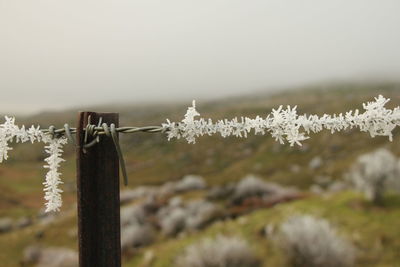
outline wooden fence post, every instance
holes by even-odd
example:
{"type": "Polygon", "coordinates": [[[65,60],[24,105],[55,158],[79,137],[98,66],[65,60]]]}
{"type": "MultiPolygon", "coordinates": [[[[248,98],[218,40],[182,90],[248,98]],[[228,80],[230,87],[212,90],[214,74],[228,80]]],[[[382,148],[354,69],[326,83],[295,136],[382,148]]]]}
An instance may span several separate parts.
{"type": "MultiPolygon", "coordinates": [[[[108,125],[114,123],[117,128],[119,118],[118,113],[108,113],[80,112],[77,130],[77,192],[78,204],[79,260],[80,267],[121,267],[120,224],[119,177],[119,163],[117,153],[111,137],[101,136],[100,142],[92,147],[88,148],[86,153],[83,153],[82,147],[84,143],[85,134],[84,130],[87,124],[89,114],[91,117],[91,124],[97,124],[100,117],[102,117],[102,121],[108,125]]],[[[93,140],[90,136],[88,141],[93,140]]]]}

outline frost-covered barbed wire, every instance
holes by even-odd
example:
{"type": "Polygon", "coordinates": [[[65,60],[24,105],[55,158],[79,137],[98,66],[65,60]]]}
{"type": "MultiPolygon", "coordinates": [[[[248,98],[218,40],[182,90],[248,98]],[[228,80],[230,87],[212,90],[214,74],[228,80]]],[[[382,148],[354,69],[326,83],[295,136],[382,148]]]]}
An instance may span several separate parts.
{"type": "Polygon", "coordinates": [[[45,159],[46,165],[44,165],[44,168],[48,169],[48,170],[44,184],[45,197],[46,203],[46,212],[53,211],[58,211],[62,205],[62,201],[61,194],[63,191],[59,189],[59,185],[63,183],[60,178],[61,174],[58,170],[61,162],[66,161],[62,158],[63,146],[68,143],[66,137],[57,138],[53,138],[47,135],[43,138],[43,142],[47,144],[44,151],[50,155],[45,159]]]}
{"type": "Polygon", "coordinates": [[[0,124],[0,163],[8,159],[8,152],[11,150],[10,143],[14,142],[18,143],[22,143],[30,141],[31,143],[38,142],[46,143],[45,152],[50,155],[44,160],[47,164],[43,166],[48,170],[44,184],[45,197],[46,203],[46,212],[53,211],[59,211],[62,204],[61,195],[62,190],[57,187],[61,184],[60,176],[61,174],[58,170],[61,162],[65,160],[62,159],[62,147],[67,143],[67,139],[64,137],[55,138],[49,134],[44,133],[39,127],[31,126],[28,130],[24,126],[18,127],[15,123],[15,118],[8,117],[6,115],[4,124],[0,124]]]}
{"type": "MultiPolygon", "coordinates": [[[[169,140],[175,138],[184,138],[190,143],[195,143],[197,137],[219,133],[223,137],[233,136],[240,137],[246,137],[253,129],[255,134],[269,134],[283,145],[286,140],[291,145],[298,144],[307,139],[311,132],[316,133],[326,129],[335,132],[347,129],[358,128],[362,131],[369,132],[371,136],[389,136],[389,141],[393,139],[392,132],[400,123],[400,106],[393,109],[386,109],[385,105],[390,101],[380,95],[373,101],[362,104],[365,112],[361,113],[357,110],[348,112],[344,114],[324,115],[320,117],[316,115],[297,115],[297,109],[289,106],[285,109],[281,106],[277,109],[273,109],[271,113],[265,118],[258,116],[254,119],[245,117],[220,120],[214,123],[211,119],[195,118],[200,116],[195,107],[195,101],[188,109],[182,121],[178,123],[168,121],[160,126],[136,127],[117,127],[116,132],[126,133],[145,132],[151,133],[166,132],[169,140]]],[[[77,129],[73,128],[68,129],[42,129],[38,126],[32,126],[27,129],[23,126],[19,127],[15,124],[15,118],[5,116],[5,122],[0,125],[0,163],[8,158],[8,152],[12,149],[9,144],[13,142],[42,142],[46,144],[45,150],[49,155],[45,160],[47,164],[43,167],[49,170],[46,175],[45,186],[46,211],[58,211],[62,203],[60,194],[62,190],[57,187],[62,183],[58,169],[62,160],[62,148],[67,142],[66,134],[69,138],[71,133],[76,133],[77,129]]],[[[92,125],[97,135],[107,134],[105,128],[92,125]]]]}
{"type": "Polygon", "coordinates": [[[194,100],[191,107],[189,107],[182,121],[178,123],[167,120],[167,123],[162,124],[163,128],[167,132],[168,140],[184,138],[190,143],[195,143],[197,137],[219,133],[223,137],[233,136],[240,137],[246,137],[253,129],[255,134],[263,134],[270,133],[273,138],[283,144],[286,140],[292,147],[294,144],[301,145],[302,141],[308,139],[311,132],[317,133],[325,129],[329,130],[333,133],[348,129],[357,128],[364,132],[369,132],[371,137],[380,136],[388,136],[391,142],[393,138],[392,133],[396,126],[400,126],[400,106],[390,110],[384,107],[391,100],[379,95],[374,101],[363,104],[364,112],[360,114],[359,110],[349,111],[344,114],[343,113],[330,115],[326,114],[320,117],[317,115],[297,115],[297,106],[293,107],[288,106],[285,110],[282,105],[277,109],[273,109],[271,113],[265,118],[258,116],[253,119],[247,117],[235,118],[231,120],[226,119],[213,122],[211,119],[195,118],[200,116],[196,109],[194,100]]]}
{"type": "Polygon", "coordinates": [[[13,150],[9,145],[9,143],[14,141],[18,143],[23,143],[29,141],[33,143],[36,141],[40,142],[43,138],[43,134],[38,127],[31,126],[28,130],[23,125],[20,129],[15,123],[15,118],[5,116],[5,122],[2,124],[0,124],[0,163],[8,159],[8,151],[13,150]]]}

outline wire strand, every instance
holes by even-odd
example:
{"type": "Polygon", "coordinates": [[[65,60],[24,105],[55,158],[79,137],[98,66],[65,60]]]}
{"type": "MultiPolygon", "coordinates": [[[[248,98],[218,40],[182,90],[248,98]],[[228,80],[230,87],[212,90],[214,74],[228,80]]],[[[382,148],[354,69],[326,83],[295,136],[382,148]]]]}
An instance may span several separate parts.
{"type": "MultiPolygon", "coordinates": [[[[119,127],[114,130],[119,133],[134,133],[138,132],[155,133],[163,132],[164,130],[165,129],[161,126],[151,126],[139,127],[130,126],[126,127],[119,127]]],[[[78,129],[74,128],[69,128],[67,123],[66,125],[69,130],[66,130],[66,128],[52,129],[54,128],[44,129],[40,130],[44,133],[47,133],[61,135],[76,134],[78,129]]],[[[91,125],[90,130],[93,134],[93,132],[97,131],[97,135],[106,135],[106,131],[105,133],[103,126],[99,126],[91,125]]],[[[86,131],[86,128],[84,128],[83,131],[86,131]]]]}
{"type": "MultiPolygon", "coordinates": [[[[97,125],[92,124],[89,116],[88,120],[88,124],[81,130],[84,131],[84,143],[82,147],[84,153],[86,153],[88,148],[92,147],[100,142],[100,136],[104,136],[111,137],[115,146],[119,160],[122,171],[125,186],[128,185],[128,179],[125,162],[123,156],[119,143],[117,133],[136,133],[140,132],[151,133],[158,133],[163,132],[167,129],[161,126],[130,127],[120,127],[116,128],[114,124],[108,125],[106,123],[102,123],[102,118],[100,118],[97,125]],[[89,136],[94,138],[89,142],[89,136]]],[[[41,132],[50,134],[53,138],[55,137],[60,138],[58,137],[64,136],[71,141],[72,144],[76,146],[76,140],[72,135],[77,133],[77,128],[70,128],[68,124],[64,124],[64,127],[57,129],[53,126],[51,126],[47,129],[42,129],[41,132]]]]}

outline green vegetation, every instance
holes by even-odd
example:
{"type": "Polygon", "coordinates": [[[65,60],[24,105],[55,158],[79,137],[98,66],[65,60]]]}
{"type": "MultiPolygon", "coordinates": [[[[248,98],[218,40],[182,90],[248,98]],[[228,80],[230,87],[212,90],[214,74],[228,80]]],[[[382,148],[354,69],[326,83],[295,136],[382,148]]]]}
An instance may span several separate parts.
{"type": "Polygon", "coordinates": [[[400,230],[398,226],[398,221],[400,217],[400,196],[388,196],[385,201],[385,206],[378,208],[372,206],[363,200],[362,196],[351,192],[345,192],[327,197],[312,196],[295,202],[278,205],[270,209],[260,210],[246,216],[233,220],[218,222],[201,232],[176,239],[164,240],[140,251],[139,255],[132,260],[128,261],[124,266],[145,266],[144,255],[150,251],[154,252],[154,261],[148,266],[161,267],[171,266],[176,256],[180,254],[186,246],[206,237],[212,237],[222,234],[230,236],[239,236],[249,241],[267,266],[283,266],[285,262],[285,257],[273,241],[260,234],[266,225],[278,226],[283,220],[294,214],[309,214],[328,219],[338,229],[340,233],[354,243],[358,250],[357,266],[397,266],[400,256],[400,230]]]}
{"type": "MultiPolygon", "coordinates": [[[[182,178],[185,174],[198,174],[203,176],[209,185],[221,184],[238,180],[250,173],[257,175],[267,180],[308,189],[317,175],[340,179],[359,155],[383,146],[400,157],[399,133],[397,129],[393,143],[382,137],[370,138],[368,134],[356,130],[332,135],[326,131],[310,137],[301,148],[278,145],[270,136],[251,136],[247,139],[223,138],[218,136],[199,138],[197,145],[190,145],[182,140],[168,142],[162,134],[142,134],[123,136],[122,145],[129,175],[129,188],[141,185],[157,185],[182,178]],[[323,159],[321,167],[313,169],[308,166],[310,161],[317,156],[323,159]]],[[[200,239],[220,234],[237,235],[249,241],[267,266],[283,266],[286,258],[273,242],[259,233],[268,224],[276,226],[291,214],[306,213],[328,219],[357,247],[359,255],[356,266],[399,266],[400,258],[400,229],[397,224],[400,219],[400,197],[392,195],[386,196],[383,207],[375,207],[364,201],[362,196],[351,192],[346,192],[327,196],[310,196],[305,199],[278,205],[272,208],[260,210],[237,219],[217,222],[202,231],[175,239],[170,239],[160,236],[154,245],[139,250],[136,255],[125,256],[125,266],[170,266],[176,256],[182,252],[184,247],[200,239]],[[151,250],[155,257],[150,265],[145,263],[151,250]]],[[[214,119],[244,115],[253,116],[266,114],[279,105],[298,105],[298,113],[335,113],[362,108],[361,103],[381,94],[392,99],[390,106],[400,105],[400,84],[384,84],[364,85],[343,84],[322,88],[318,87],[295,91],[289,91],[272,96],[262,95],[244,97],[205,103],[198,102],[198,109],[204,117],[210,117],[214,119]]],[[[11,160],[0,165],[0,217],[19,218],[23,216],[35,216],[44,205],[42,183],[45,172],[42,168],[43,153],[41,146],[17,145],[12,152],[11,160]]],[[[0,235],[0,261],[2,266],[17,266],[25,247],[32,244],[77,248],[76,232],[75,193],[75,159],[72,146],[66,146],[66,161],[62,167],[65,192],[63,196],[64,203],[62,215],[49,225],[35,225],[16,231],[0,235]]],[[[108,109],[120,113],[120,125],[158,125],[167,119],[180,120],[190,102],[183,105],[164,105],[152,107],[112,107],[108,109]]],[[[45,127],[54,122],[55,126],[61,126],[63,122],[75,123],[76,110],[42,115],[16,120],[25,123],[39,123],[45,127]]],[[[205,192],[186,193],[183,198],[198,198],[205,192]]],[[[93,110],[105,110],[94,106],[93,110]]]]}

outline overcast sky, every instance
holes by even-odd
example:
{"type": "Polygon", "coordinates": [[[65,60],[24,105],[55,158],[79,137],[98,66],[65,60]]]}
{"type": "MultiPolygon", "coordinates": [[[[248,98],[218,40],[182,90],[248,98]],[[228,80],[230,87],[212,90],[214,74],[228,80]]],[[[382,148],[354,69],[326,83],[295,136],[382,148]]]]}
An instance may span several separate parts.
{"type": "Polygon", "coordinates": [[[1,93],[0,112],[17,113],[36,112],[40,110],[120,101],[129,102],[155,100],[210,98],[272,88],[301,85],[328,80],[362,79],[371,77],[396,79],[400,74],[400,0],[313,0],[272,1],[262,0],[241,1],[229,0],[162,0],[158,1],[114,0],[105,1],[71,0],[0,0],[0,87],[1,93]]]}

